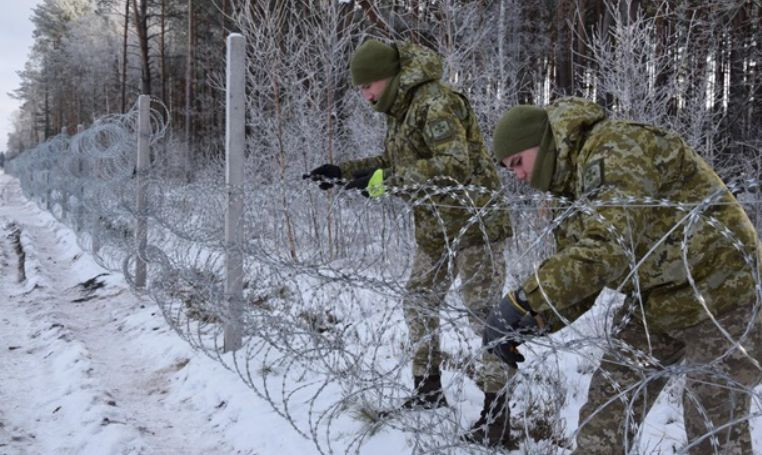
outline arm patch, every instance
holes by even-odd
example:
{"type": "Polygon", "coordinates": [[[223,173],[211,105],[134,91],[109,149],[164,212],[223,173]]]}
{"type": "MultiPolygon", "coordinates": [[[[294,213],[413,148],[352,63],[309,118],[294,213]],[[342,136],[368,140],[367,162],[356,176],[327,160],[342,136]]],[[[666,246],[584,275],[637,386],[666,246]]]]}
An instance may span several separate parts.
{"type": "Polygon", "coordinates": [[[601,186],[604,184],[604,166],[603,159],[600,159],[593,161],[586,166],[583,172],[582,179],[582,184],[583,192],[588,192],[601,186]]]}
{"type": "Polygon", "coordinates": [[[450,140],[454,134],[454,129],[449,119],[445,118],[435,120],[426,126],[426,130],[425,132],[429,139],[434,143],[441,143],[450,140]]]}

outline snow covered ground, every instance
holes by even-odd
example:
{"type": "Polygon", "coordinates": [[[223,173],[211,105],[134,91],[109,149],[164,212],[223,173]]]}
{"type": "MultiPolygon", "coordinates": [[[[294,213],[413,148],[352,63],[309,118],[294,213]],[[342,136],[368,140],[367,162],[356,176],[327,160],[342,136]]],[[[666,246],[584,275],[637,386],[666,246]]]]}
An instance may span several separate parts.
{"type": "MultiPolygon", "coordinates": [[[[195,351],[172,331],[152,301],[133,295],[121,276],[105,271],[78,247],[73,232],[23,197],[17,180],[0,172],[0,454],[275,454],[279,455],[317,453],[314,443],[302,436],[240,380],[239,376],[206,356],[195,351]],[[18,226],[26,258],[26,280],[20,280],[11,232],[18,226]]],[[[641,446],[645,453],[671,453],[685,441],[676,383],[668,386],[646,423],[646,435],[641,446]]],[[[595,362],[572,354],[561,355],[558,364],[566,391],[562,413],[566,434],[572,435],[595,362]]],[[[411,453],[409,435],[386,426],[362,445],[361,454],[411,453]]],[[[467,421],[477,416],[481,397],[474,389],[462,408],[467,421]]],[[[344,419],[338,432],[350,438],[360,424],[344,419]]],[[[762,455],[762,424],[756,419],[755,448],[762,455]]],[[[333,448],[342,454],[346,445],[339,442],[333,448]]],[[[529,447],[531,453],[540,453],[537,447],[529,447]]]]}
{"type": "Polygon", "coordinates": [[[0,454],[313,454],[315,445],[301,436],[239,380],[238,376],[204,355],[194,351],[170,329],[153,302],[132,295],[121,276],[108,274],[77,246],[74,233],[24,198],[16,179],[0,173],[0,363],[0,454]],[[28,280],[18,283],[17,258],[7,237],[13,223],[21,228],[28,280]]]}

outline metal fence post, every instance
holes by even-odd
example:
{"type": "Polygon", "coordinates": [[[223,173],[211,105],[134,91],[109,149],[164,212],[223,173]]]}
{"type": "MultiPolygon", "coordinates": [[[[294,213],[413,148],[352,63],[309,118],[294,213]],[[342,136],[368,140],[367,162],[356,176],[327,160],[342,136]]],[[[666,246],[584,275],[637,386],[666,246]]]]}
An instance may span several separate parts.
{"type": "Polygon", "coordinates": [[[228,309],[224,329],[224,352],[235,351],[242,346],[242,329],[241,324],[243,297],[242,285],[243,275],[243,255],[242,250],[243,228],[242,224],[243,204],[243,157],[245,133],[244,127],[245,117],[244,103],[245,93],[245,39],[241,34],[233,33],[228,36],[227,41],[226,117],[226,174],[227,202],[225,218],[225,299],[228,309]]]}
{"type": "Polygon", "coordinates": [[[137,251],[135,275],[135,287],[141,289],[146,287],[146,264],[144,259],[147,242],[146,191],[146,173],[149,165],[150,135],[150,95],[140,95],[138,99],[137,151],[136,178],[137,187],[136,202],[136,243],[137,251]]]}

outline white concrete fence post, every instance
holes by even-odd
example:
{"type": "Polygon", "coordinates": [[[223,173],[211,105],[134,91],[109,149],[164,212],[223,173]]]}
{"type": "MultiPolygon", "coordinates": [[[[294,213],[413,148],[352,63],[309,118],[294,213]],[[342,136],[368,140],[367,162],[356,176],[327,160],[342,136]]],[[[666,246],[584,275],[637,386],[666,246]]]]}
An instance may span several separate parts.
{"type": "Polygon", "coordinates": [[[242,250],[243,228],[242,224],[243,206],[243,155],[245,142],[245,39],[241,34],[233,33],[227,39],[226,117],[226,176],[227,202],[225,218],[225,300],[227,307],[227,314],[224,327],[224,352],[237,351],[242,345],[242,329],[241,325],[243,298],[243,254],[242,250]]]}
{"type": "MultiPolygon", "coordinates": [[[[51,211],[53,206],[52,201],[52,196],[53,190],[51,182],[51,175],[54,170],[56,160],[61,158],[58,156],[56,156],[51,158],[50,166],[47,170],[46,175],[46,207],[47,211],[51,211]]],[[[66,135],[67,131],[65,125],[61,130],[61,136],[66,135]]],[[[61,152],[64,153],[68,152],[65,150],[61,152]]],[[[61,192],[61,187],[57,189],[61,192]]]]}
{"type": "Polygon", "coordinates": [[[136,226],[135,235],[137,251],[135,275],[135,286],[139,289],[145,288],[146,282],[146,271],[145,252],[147,244],[146,187],[146,175],[149,165],[150,135],[150,107],[151,97],[147,95],[140,95],[138,99],[137,151],[136,176],[137,191],[136,196],[136,226]]]}
{"type": "MultiPolygon", "coordinates": [[[[77,232],[81,231],[84,222],[83,218],[84,208],[84,187],[85,183],[84,174],[84,160],[81,156],[77,156],[77,176],[78,180],[77,193],[77,197],[78,201],[76,213],[74,214],[75,218],[74,224],[77,232]]],[[[84,132],[85,128],[83,124],[77,124],[77,134],[80,134],[84,132]]]]}
{"type": "Polygon", "coordinates": [[[45,188],[43,197],[45,202],[45,206],[47,211],[51,211],[52,207],[52,203],[51,202],[52,198],[51,175],[53,168],[53,163],[54,157],[50,157],[49,165],[44,171],[44,176],[45,188]]]}

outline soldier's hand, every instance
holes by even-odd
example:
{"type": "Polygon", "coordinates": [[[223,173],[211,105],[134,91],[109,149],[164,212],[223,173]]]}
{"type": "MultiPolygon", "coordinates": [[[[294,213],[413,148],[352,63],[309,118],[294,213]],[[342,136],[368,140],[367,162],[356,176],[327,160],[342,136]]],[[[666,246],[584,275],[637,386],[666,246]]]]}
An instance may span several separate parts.
{"type": "Polygon", "coordinates": [[[353,178],[350,182],[346,184],[345,189],[349,190],[352,189],[356,189],[360,190],[364,197],[369,197],[369,194],[366,189],[374,171],[377,169],[375,168],[367,168],[354,171],[352,174],[353,178]]]}
{"type": "Polygon", "coordinates": [[[379,168],[369,168],[353,172],[353,179],[344,187],[347,189],[357,189],[361,190],[361,194],[366,197],[374,196],[375,197],[381,196],[385,190],[383,184],[383,170],[379,168]]]}
{"type": "Polygon", "coordinates": [[[341,171],[338,166],[331,164],[324,164],[314,169],[307,174],[303,174],[302,178],[320,182],[319,189],[326,190],[333,187],[333,181],[341,178],[341,171]]]}
{"type": "Polygon", "coordinates": [[[493,353],[513,368],[517,368],[517,363],[525,361],[524,357],[517,349],[527,336],[541,334],[544,325],[542,320],[530,307],[522,290],[509,292],[491,312],[486,322],[483,334],[483,344],[489,352],[493,353]]]}
{"type": "Polygon", "coordinates": [[[496,355],[504,362],[514,369],[518,369],[518,363],[524,362],[525,358],[519,351],[518,344],[510,342],[506,342],[489,351],[496,355]]]}

